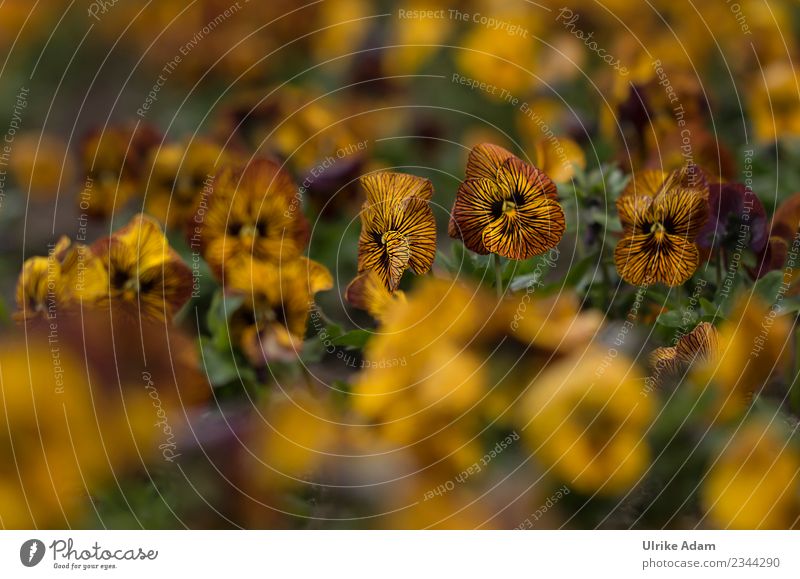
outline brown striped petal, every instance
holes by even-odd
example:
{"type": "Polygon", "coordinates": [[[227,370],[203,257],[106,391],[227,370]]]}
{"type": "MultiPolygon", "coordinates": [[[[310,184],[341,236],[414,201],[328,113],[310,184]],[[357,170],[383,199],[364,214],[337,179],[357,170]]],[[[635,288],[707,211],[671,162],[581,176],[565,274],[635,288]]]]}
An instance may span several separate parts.
{"type": "Polygon", "coordinates": [[[650,217],[648,211],[652,202],[652,198],[648,196],[622,195],[617,199],[616,204],[621,223],[628,232],[635,232],[642,233],[649,231],[650,217]]]}
{"type": "Polygon", "coordinates": [[[676,347],[677,358],[683,363],[690,364],[697,360],[703,361],[713,359],[718,351],[718,334],[716,329],[710,322],[701,322],[689,333],[681,337],[676,347]]]}
{"type": "Polygon", "coordinates": [[[557,202],[542,195],[520,206],[515,212],[504,213],[485,228],[482,234],[482,242],[489,251],[511,259],[522,260],[544,253],[557,245],[565,231],[565,221],[563,211],[557,202]]]}
{"type": "Polygon", "coordinates": [[[413,175],[394,172],[382,171],[361,177],[360,181],[366,192],[367,202],[375,204],[388,204],[393,205],[403,199],[410,197],[415,197],[426,200],[431,199],[433,192],[432,184],[429,180],[413,175]]]}
{"type": "Polygon", "coordinates": [[[652,351],[649,358],[650,366],[656,371],[657,375],[666,374],[672,375],[678,372],[680,367],[677,357],[677,352],[675,347],[659,347],[652,351]]]}
{"type": "Polygon", "coordinates": [[[503,195],[494,181],[487,179],[468,179],[460,185],[452,213],[450,226],[448,230],[450,236],[462,240],[465,246],[472,251],[484,255],[490,252],[485,246],[482,238],[484,229],[493,222],[495,207],[503,202],[503,195]]]}
{"type": "Polygon", "coordinates": [[[551,199],[557,199],[557,189],[552,180],[540,170],[512,156],[505,161],[498,172],[497,179],[498,186],[506,194],[506,198],[520,196],[526,201],[539,196],[544,195],[551,199]]]}
{"type": "Polygon", "coordinates": [[[696,245],[677,235],[664,234],[659,237],[653,234],[632,234],[622,238],[615,249],[615,264],[620,275],[626,282],[635,285],[650,285],[654,283],[663,283],[670,286],[676,286],[685,283],[693,274],[699,263],[699,254],[696,245]]]}
{"type": "Polygon", "coordinates": [[[500,168],[505,161],[510,158],[515,158],[512,153],[500,146],[488,143],[483,143],[474,147],[470,152],[468,159],[466,170],[466,179],[495,179],[500,168]]]}
{"type": "Polygon", "coordinates": [[[708,218],[708,206],[707,199],[696,189],[676,188],[664,193],[654,200],[652,206],[652,212],[653,220],[664,224],[668,229],[669,233],[677,235],[693,241],[708,218]]]}

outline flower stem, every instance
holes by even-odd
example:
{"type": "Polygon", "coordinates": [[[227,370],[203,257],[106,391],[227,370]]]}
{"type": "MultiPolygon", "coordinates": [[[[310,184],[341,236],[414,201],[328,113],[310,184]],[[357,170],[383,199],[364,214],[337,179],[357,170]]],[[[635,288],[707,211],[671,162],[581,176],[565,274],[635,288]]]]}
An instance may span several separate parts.
{"type": "Polygon", "coordinates": [[[501,259],[499,255],[493,254],[492,256],[493,258],[495,274],[495,284],[498,298],[502,298],[504,292],[503,288],[502,269],[501,259]]]}

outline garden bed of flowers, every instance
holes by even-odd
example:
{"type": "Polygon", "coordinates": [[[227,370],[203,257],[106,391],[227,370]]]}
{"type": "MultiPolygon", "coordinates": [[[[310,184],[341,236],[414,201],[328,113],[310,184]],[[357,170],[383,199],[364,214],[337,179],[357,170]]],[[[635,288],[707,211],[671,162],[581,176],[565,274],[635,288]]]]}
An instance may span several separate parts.
{"type": "Polygon", "coordinates": [[[0,528],[339,528],[418,529],[687,528],[790,529],[800,525],[800,171],[800,77],[795,70],[800,12],[792,0],[695,2],[420,0],[267,1],[37,2],[7,1],[0,5],[0,272],[0,528]]]}

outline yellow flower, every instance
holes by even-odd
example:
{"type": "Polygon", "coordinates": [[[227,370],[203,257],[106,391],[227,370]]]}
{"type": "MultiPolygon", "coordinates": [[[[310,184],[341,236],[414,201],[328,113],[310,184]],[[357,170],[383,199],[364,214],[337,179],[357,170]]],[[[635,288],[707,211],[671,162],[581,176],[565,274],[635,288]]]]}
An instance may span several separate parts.
{"type": "Polygon", "coordinates": [[[560,292],[553,296],[530,299],[528,294],[518,295],[511,299],[503,302],[498,322],[510,330],[509,334],[523,344],[533,346],[544,351],[568,354],[590,342],[594,338],[602,323],[602,314],[594,310],[581,311],[581,305],[577,296],[568,292],[560,292]]]}
{"type": "Polygon", "coordinates": [[[750,109],[756,135],[760,140],[767,141],[772,140],[785,136],[795,136],[800,134],[800,98],[797,87],[800,82],[800,78],[790,62],[776,62],[757,74],[757,78],[753,83],[752,99],[750,109]]]}
{"type": "Polygon", "coordinates": [[[169,245],[158,224],[150,218],[139,214],[124,227],[109,237],[98,241],[92,247],[93,253],[99,257],[106,269],[108,282],[107,292],[102,298],[113,306],[122,306],[129,310],[154,319],[170,319],[190,299],[192,288],[192,274],[189,268],[169,245]]]}
{"type": "MultiPolygon", "coordinates": [[[[481,93],[490,98],[500,99],[501,89],[515,98],[523,98],[527,90],[538,83],[535,73],[537,52],[539,44],[531,34],[508,34],[505,30],[474,24],[460,41],[461,47],[456,54],[456,63],[459,70],[464,76],[487,83],[494,90],[481,93]]],[[[513,14],[501,16],[511,26],[518,26],[521,30],[530,29],[530,23],[513,14]]]]}
{"type": "Polygon", "coordinates": [[[78,359],[59,353],[57,360],[60,374],[55,371],[53,358],[45,343],[30,344],[31,348],[7,342],[0,349],[0,396],[4,410],[0,415],[0,456],[4,457],[4,469],[0,477],[0,517],[4,528],[58,527],[78,523],[75,519],[87,509],[85,484],[81,478],[82,470],[92,484],[96,481],[94,474],[102,450],[98,444],[94,451],[76,460],[74,448],[95,437],[92,402],[86,394],[89,390],[85,373],[78,359]],[[64,376],[69,379],[69,388],[65,387],[64,376]],[[74,445],[69,441],[78,439],[74,445]]]}
{"type": "Polygon", "coordinates": [[[655,414],[652,399],[640,395],[643,378],[635,366],[620,356],[610,358],[598,350],[590,350],[562,360],[548,367],[531,385],[520,418],[529,426],[526,431],[534,457],[574,488],[588,494],[616,495],[634,486],[648,468],[650,453],[645,438],[645,431],[655,414]]]}
{"type": "Polygon", "coordinates": [[[791,332],[791,325],[786,316],[780,316],[775,308],[770,308],[756,295],[740,297],[729,317],[719,326],[718,355],[694,366],[691,373],[692,380],[700,389],[710,389],[714,396],[713,412],[716,418],[727,420],[740,415],[748,406],[754,394],[758,394],[767,384],[773,371],[780,371],[788,359],[786,346],[791,332]]]}
{"type": "Polygon", "coordinates": [[[91,510],[90,498],[109,482],[120,478],[128,467],[138,463],[154,449],[157,431],[152,424],[157,420],[151,401],[138,385],[122,403],[115,382],[99,383],[86,371],[91,359],[91,350],[87,348],[85,357],[77,354],[85,339],[91,344],[92,336],[67,332],[70,322],[59,319],[53,322],[56,328],[35,328],[22,335],[15,335],[0,344],[0,402],[4,410],[0,414],[0,456],[4,460],[0,476],[0,519],[3,527],[15,529],[80,527],[91,510]]]}
{"type": "Polygon", "coordinates": [[[800,493],[798,489],[800,470],[800,457],[797,452],[772,424],[762,420],[752,420],[737,431],[724,447],[719,457],[714,461],[702,487],[701,496],[709,517],[717,527],[727,529],[784,529],[797,528],[800,517],[800,493]]]}
{"type": "Polygon", "coordinates": [[[436,248],[436,226],[434,216],[429,204],[433,191],[430,181],[411,175],[388,172],[379,172],[360,178],[367,197],[362,207],[361,218],[362,227],[359,239],[358,272],[374,271],[390,291],[396,290],[405,271],[410,268],[419,275],[429,271],[434,261],[436,248]]]}
{"type": "Polygon", "coordinates": [[[82,145],[80,159],[86,175],[85,184],[77,199],[80,210],[89,215],[105,217],[122,208],[139,190],[139,181],[149,150],[161,141],[159,135],[148,125],[129,126],[125,125],[105,128],[88,134],[82,145]]]}
{"type": "Polygon", "coordinates": [[[576,168],[585,169],[586,161],[583,151],[576,142],[568,138],[562,137],[554,139],[545,138],[535,141],[536,165],[555,182],[560,183],[567,182],[575,176],[576,168]]]}
{"type": "MultiPolygon", "coordinates": [[[[414,75],[440,50],[453,30],[454,21],[446,17],[437,18],[421,17],[419,18],[395,18],[389,32],[388,46],[384,50],[384,67],[388,75],[414,75]]],[[[452,3],[445,0],[410,0],[402,7],[406,12],[426,15],[445,14],[448,9],[453,7],[452,3]]]]}
{"type": "Polygon", "coordinates": [[[693,166],[680,171],[669,173],[654,170],[643,172],[636,176],[617,200],[616,205],[623,227],[623,235],[615,250],[615,262],[618,273],[626,282],[636,285],[650,285],[658,282],[672,286],[682,285],[692,276],[700,262],[700,254],[694,240],[707,219],[708,211],[708,185],[693,166]]]}
{"type": "Polygon", "coordinates": [[[274,162],[260,158],[242,169],[229,167],[224,169],[216,177],[206,203],[200,202],[194,217],[195,229],[189,240],[192,246],[199,245],[202,255],[216,273],[221,276],[228,260],[238,257],[252,257],[257,259],[278,261],[282,259],[291,259],[301,254],[307,241],[308,224],[301,211],[298,191],[290,176],[274,162]]]}
{"type": "MultiPolygon", "coordinates": [[[[222,110],[216,132],[220,141],[231,139],[231,134],[239,138],[244,146],[259,150],[267,150],[286,163],[297,176],[305,175],[303,187],[313,194],[318,188],[327,189],[326,184],[339,181],[359,166],[363,158],[364,141],[355,131],[359,118],[346,119],[349,113],[356,117],[365,117],[355,111],[342,115],[353,102],[338,102],[331,94],[323,95],[310,90],[287,86],[271,89],[252,89],[238,94],[222,110]]],[[[337,186],[329,192],[337,191],[337,186]]]]}
{"type": "Polygon", "coordinates": [[[392,293],[388,290],[379,276],[372,270],[357,276],[346,288],[345,297],[350,304],[359,309],[367,311],[376,320],[381,321],[396,303],[405,303],[405,294],[400,289],[392,293]]]}
{"type": "Polygon", "coordinates": [[[450,236],[462,240],[467,248],[481,254],[493,253],[513,259],[523,260],[545,252],[558,244],[565,230],[565,216],[557,200],[556,185],[540,170],[525,163],[500,146],[482,143],[471,150],[467,165],[465,181],[459,187],[448,230],[450,236]]]}
{"type": "Polygon", "coordinates": [[[279,264],[264,261],[241,258],[231,263],[226,272],[226,287],[231,291],[244,296],[244,303],[232,317],[233,338],[254,365],[261,366],[275,360],[294,360],[300,353],[314,294],[330,289],[333,285],[333,278],[323,265],[303,257],[299,257],[279,264]]]}
{"type": "MultiPolygon", "coordinates": [[[[362,371],[352,382],[353,409],[363,421],[353,439],[363,442],[365,455],[391,457],[390,469],[399,463],[406,474],[391,498],[408,505],[470,467],[496,447],[485,448],[487,423],[496,429],[523,431],[515,419],[520,397],[531,376],[536,376],[549,359],[560,359],[566,351],[584,348],[600,321],[599,315],[584,319],[577,300],[564,295],[552,299],[508,300],[500,303],[480,289],[454,280],[426,277],[419,279],[404,300],[397,300],[381,315],[379,328],[366,345],[362,371]],[[441,481],[431,486],[430,479],[441,481]]],[[[395,524],[408,526],[471,524],[462,509],[466,496],[455,490],[428,502],[424,513],[411,510],[395,524]]],[[[511,437],[504,452],[518,454],[517,435],[511,437]]],[[[468,494],[477,488],[470,483],[461,489],[468,494]]],[[[482,484],[479,476],[474,477],[475,486],[482,484]]]]}
{"type": "Polygon", "coordinates": [[[715,359],[719,352],[718,335],[713,325],[708,322],[701,322],[690,332],[680,337],[676,345],[671,347],[663,347],[657,348],[652,352],[650,357],[651,365],[659,376],[663,373],[676,374],[683,371],[695,363],[705,363],[715,359]]]}
{"type": "Polygon", "coordinates": [[[148,185],[145,201],[147,212],[169,227],[176,228],[184,227],[187,221],[194,211],[204,189],[208,188],[218,166],[227,161],[227,155],[219,146],[209,140],[195,139],[186,144],[169,144],[154,150],[149,160],[148,185]]]}
{"type": "Polygon", "coordinates": [[[485,324],[485,313],[489,304],[481,293],[451,281],[425,277],[416,284],[413,294],[405,301],[399,301],[383,316],[379,333],[369,341],[365,351],[365,369],[353,383],[354,408],[368,421],[378,424],[375,435],[393,447],[400,448],[413,443],[413,452],[424,465],[446,458],[448,463],[462,468],[480,458],[479,446],[473,436],[479,429],[480,414],[475,406],[485,393],[488,381],[488,370],[476,336],[485,324]]]}
{"type": "Polygon", "coordinates": [[[33,257],[25,261],[16,287],[16,300],[18,311],[14,317],[19,320],[26,320],[38,317],[54,317],[58,311],[80,304],[89,306],[98,301],[107,290],[108,277],[102,263],[87,246],[80,244],[73,246],[67,237],[62,237],[52,249],[48,257],[33,257]]]}
{"type": "Polygon", "coordinates": [[[29,132],[16,137],[14,144],[14,153],[11,166],[16,181],[23,191],[28,191],[33,198],[46,199],[55,197],[61,184],[71,184],[74,180],[74,167],[65,142],[61,139],[52,135],[29,132]]]}
{"type": "Polygon", "coordinates": [[[371,4],[366,0],[340,0],[336,2],[323,2],[319,7],[317,31],[311,38],[313,44],[314,62],[325,62],[326,67],[340,68],[359,55],[350,54],[360,49],[369,31],[372,20],[371,4]]]}
{"type": "Polygon", "coordinates": [[[266,493],[292,486],[299,486],[307,481],[336,448],[338,430],[328,404],[298,388],[291,388],[280,393],[276,392],[253,418],[251,449],[255,459],[245,472],[247,484],[253,485],[256,492],[266,493]]]}

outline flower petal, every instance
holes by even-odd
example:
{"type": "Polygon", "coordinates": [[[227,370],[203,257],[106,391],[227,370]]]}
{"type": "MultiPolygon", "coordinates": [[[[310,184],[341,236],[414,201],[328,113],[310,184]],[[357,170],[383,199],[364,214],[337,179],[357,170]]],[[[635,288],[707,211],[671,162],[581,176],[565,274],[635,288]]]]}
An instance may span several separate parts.
{"type": "Polygon", "coordinates": [[[380,321],[391,308],[396,303],[405,301],[404,293],[399,290],[392,292],[388,290],[375,272],[369,271],[358,276],[349,284],[345,291],[345,299],[355,307],[367,311],[371,316],[380,321]]]}
{"type": "Polygon", "coordinates": [[[411,255],[408,239],[401,232],[391,231],[384,234],[386,259],[385,260],[388,284],[388,288],[392,291],[396,289],[404,272],[408,267],[411,255]]]}
{"type": "Polygon", "coordinates": [[[451,216],[451,221],[448,232],[451,237],[462,240],[465,246],[472,251],[481,254],[486,254],[490,252],[485,246],[482,239],[483,231],[495,218],[493,212],[496,204],[502,204],[503,196],[498,187],[494,182],[488,179],[468,179],[460,185],[451,216]]]}
{"type": "Polygon", "coordinates": [[[649,358],[650,365],[655,371],[657,376],[664,374],[672,375],[678,372],[679,368],[679,364],[677,358],[677,352],[675,347],[659,347],[652,351],[649,358]]]}
{"type": "Polygon", "coordinates": [[[404,235],[409,247],[410,255],[408,264],[416,274],[423,274],[430,270],[434,262],[436,250],[436,227],[435,218],[427,200],[414,197],[405,199],[402,203],[402,207],[396,207],[391,229],[404,235]]]}
{"type": "Polygon", "coordinates": [[[544,253],[557,245],[565,231],[565,221],[563,211],[558,203],[544,196],[540,196],[526,203],[515,212],[503,214],[483,230],[482,242],[489,251],[512,259],[523,260],[544,253]]]}
{"type": "Polygon", "coordinates": [[[320,263],[305,257],[299,257],[300,263],[307,268],[308,290],[311,295],[321,291],[325,291],[330,290],[333,286],[333,278],[328,268],[320,263]]]}
{"type": "Polygon", "coordinates": [[[699,263],[699,252],[695,244],[677,235],[664,234],[658,240],[654,234],[632,234],[622,238],[615,249],[615,263],[619,274],[627,282],[634,285],[649,285],[660,282],[670,286],[681,285],[691,277],[699,263]]]}
{"type": "Polygon", "coordinates": [[[626,195],[622,195],[617,199],[616,204],[617,210],[622,224],[626,231],[631,232],[643,233],[648,231],[651,224],[651,217],[648,211],[652,202],[652,198],[648,196],[626,195]]]}
{"type": "Polygon", "coordinates": [[[497,179],[498,186],[505,193],[507,198],[520,196],[526,202],[541,195],[545,196],[551,199],[557,199],[557,187],[545,173],[515,157],[511,157],[504,162],[498,172],[497,179]]]}
{"type": "Polygon", "coordinates": [[[660,193],[670,177],[669,173],[658,170],[646,170],[638,173],[634,174],[630,181],[621,195],[623,196],[646,197],[653,199],[660,193]]]}
{"type": "Polygon", "coordinates": [[[367,203],[376,204],[387,204],[391,206],[408,197],[414,197],[426,200],[431,199],[433,192],[432,184],[429,180],[413,175],[402,173],[382,171],[370,174],[361,177],[360,181],[366,192],[367,203]]]}
{"type": "Polygon", "coordinates": [[[707,322],[701,322],[689,333],[681,337],[676,347],[677,358],[683,363],[688,365],[694,363],[695,360],[705,361],[713,359],[716,355],[718,351],[718,336],[717,331],[711,323],[707,322]]]}
{"type": "Polygon", "coordinates": [[[379,238],[374,234],[362,230],[362,234],[359,245],[359,272],[374,271],[390,291],[396,290],[403,273],[408,267],[410,258],[410,249],[408,241],[404,235],[395,231],[386,232],[379,238]]]}
{"type": "Polygon", "coordinates": [[[503,162],[510,158],[515,157],[512,153],[500,146],[488,143],[482,143],[472,148],[468,158],[466,170],[466,179],[487,179],[494,180],[503,162]]]}
{"type": "Polygon", "coordinates": [[[679,187],[665,192],[654,200],[651,209],[653,220],[663,224],[669,233],[680,236],[692,242],[705,224],[708,217],[708,206],[707,199],[699,190],[679,187]]]}

